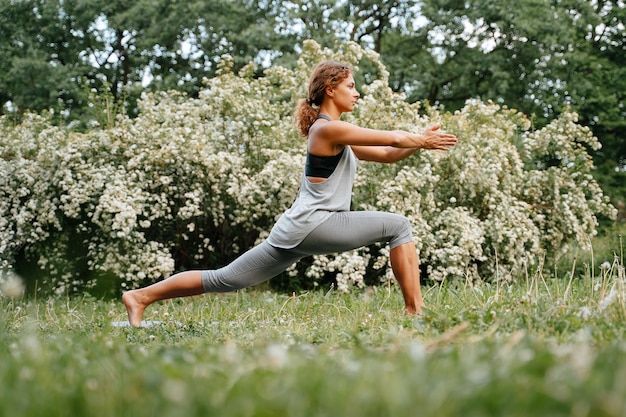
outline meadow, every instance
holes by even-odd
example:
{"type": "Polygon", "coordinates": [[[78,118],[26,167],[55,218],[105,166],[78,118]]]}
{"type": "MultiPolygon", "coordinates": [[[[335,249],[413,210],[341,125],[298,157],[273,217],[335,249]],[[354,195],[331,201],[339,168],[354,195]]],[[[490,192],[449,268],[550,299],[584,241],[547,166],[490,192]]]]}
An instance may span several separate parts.
{"type": "Polygon", "coordinates": [[[623,339],[626,301],[623,255],[617,255],[612,263],[603,263],[597,273],[575,274],[532,270],[516,283],[448,282],[423,288],[428,307],[419,318],[403,314],[400,292],[395,285],[371,287],[346,293],[335,290],[280,294],[261,287],[224,295],[210,295],[158,303],[147,310],[145,319],[161,323],[142,328],[115,327],[112,323],[126,319],[122,302],[86,297],[6,298],[0,299],[0,416],[409,416],[626,416],[626,343],[623,339]]]}
{"type": "Polygon", "coordinates": [[[570,110],[537,131],[526,115],[495,103],[470,102],[453,114],[411,104],[389,87],[388,72],[377,56],[352,43],[336,53],[306,41],[297,69],[270,67],[261,78],[249,66],[234,74],[232,58],[222,57],[219,72],[194,99],[171,91],[143,95],[137,118],[102,110],[108,122],[94,120],[88,131],[74,131],[54,123],[54,114],[24,114],[20,123],[0,117],[0,351],[0,417],[93,416],[287,416],[292,417],[479,416],[626,416],[626,342],[622,341],[626,306],[622,229],[598,257],[570,242],[585,242],[596,232],[600,219],[611,223],[618,214],[592,175],[595,170],[589,153],[601,144],[570,110]],[[388,253],[385,247],[365,248],[333,256],[316,256],[288,271],[288,278],[318,285],[315,291],[282,293],[267,285],[234,293],[168,301],[152,306],[144,318],[160,324],[138,329],[112,325],[127,318],[121,300],[81,295],[138,286],[198,265],[214,268],[266,236],[278,215],[291,206],[298,187],[306,142],[297,140],[291,117],[297,101],[304,98],[309,65],[326,57],[376,67],[380,77],[363,86],[359,106],[345,120],[372,128],[420,131],[435,122],[461,139],[452,153],[420,152],[392,169],[373,164],[360,164],[353,202],[355,209],[374,209],[404,214],[414,227],[415,241],[431,283],[423,288],[427,309],[416,318],[404,314],[400,293],[394,285],[366,286],[387,275],[388,253]],[[25,297],[8,277],[14,272],[21,274],[32,293],[25,297]],[[561,258],[556,267],[544,265],[544,259],[561,258]]]}

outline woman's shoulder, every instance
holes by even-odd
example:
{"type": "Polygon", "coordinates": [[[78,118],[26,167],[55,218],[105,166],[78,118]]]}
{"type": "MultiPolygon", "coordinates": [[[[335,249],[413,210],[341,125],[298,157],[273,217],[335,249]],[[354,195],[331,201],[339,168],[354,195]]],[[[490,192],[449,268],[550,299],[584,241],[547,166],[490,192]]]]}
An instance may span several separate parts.
{"type": "Polygon", "coordinates": [[[359,127],[349,122],[338,120],[323,121],[317,120],[311,127],[309,131],[309,139],[312,136],[323,139],[335,139],[340,138],[343,136],[359,130],[359,127]]]}

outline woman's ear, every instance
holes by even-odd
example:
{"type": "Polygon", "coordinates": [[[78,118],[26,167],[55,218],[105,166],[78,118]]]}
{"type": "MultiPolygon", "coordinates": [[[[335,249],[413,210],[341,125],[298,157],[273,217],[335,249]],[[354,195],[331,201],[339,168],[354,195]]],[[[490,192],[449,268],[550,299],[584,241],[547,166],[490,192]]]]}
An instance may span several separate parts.
{"type": "Polygon", "coordinates": [[[332,86],[326,86],[325,88],[325,92],[327,96],[333,97],[334,93],[334,90],[332,86]]]}

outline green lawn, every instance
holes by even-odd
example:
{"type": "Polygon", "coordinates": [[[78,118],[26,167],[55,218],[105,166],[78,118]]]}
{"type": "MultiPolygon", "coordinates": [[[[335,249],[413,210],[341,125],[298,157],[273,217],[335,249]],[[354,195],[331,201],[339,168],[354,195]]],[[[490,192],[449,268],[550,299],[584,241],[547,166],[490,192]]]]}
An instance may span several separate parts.
{"type": "Polygon", "coordinates": [[[514,285],[443,285],[424,289],[428,310],[419,318],[404,316],[399,291],[393,286],[342,294],[335,291],[285,295],[252,289],[229,295],[210,295],[155,304],[147,312],[145,319],[162,321],[161,325],[140,329],[112,327],[111,322],[125,320],[124,306],[117,300],[76,299],[0,300],[0,416],[390,416],[626,416],[626,343],[623,339],[626,308],[623,266],[616,263],[592,279],[546,279],[538,272],[514,285]]]}

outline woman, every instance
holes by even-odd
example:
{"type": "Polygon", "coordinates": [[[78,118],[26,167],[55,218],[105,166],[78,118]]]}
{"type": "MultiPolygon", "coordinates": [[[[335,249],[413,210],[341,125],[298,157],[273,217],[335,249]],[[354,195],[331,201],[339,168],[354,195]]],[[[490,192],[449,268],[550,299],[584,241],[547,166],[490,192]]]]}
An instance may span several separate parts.
{"type": "Polygon", "coordinates": [[[260,283],[277,275],[302,258],[310,255],[342,252],[379,242],[389,243],[392,270],[401,288],[407,313],[418,314],[424,304],[420,288],[418,259],[409,221],[401,215],[381,212],[349,211],[357,160],[362,160],[389,163],[407,158],[419,149],[447,150],[457,142],[456,136],[439,132],[439,126],[431,126],[420,135],[402,131],[386,131],[363,128],[339,120],[342,113],[352,111],[359,96],[350,66],[339,62],[327,61],[318,65],[311,75],[308,98],[299,102],[295,117],[300,135],[308,138],[307,159],[299,193],[295,202],[279,219],[265,241],[245,253],[230,264],[217,270],[183,272],[144,288],[124,293],[123,298],[131,326],[140,326],[145,308],[156,301],[205,293],[233,291],[260,283]]]}

